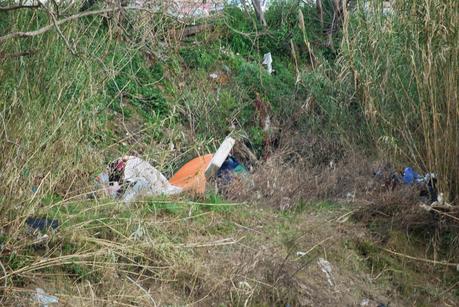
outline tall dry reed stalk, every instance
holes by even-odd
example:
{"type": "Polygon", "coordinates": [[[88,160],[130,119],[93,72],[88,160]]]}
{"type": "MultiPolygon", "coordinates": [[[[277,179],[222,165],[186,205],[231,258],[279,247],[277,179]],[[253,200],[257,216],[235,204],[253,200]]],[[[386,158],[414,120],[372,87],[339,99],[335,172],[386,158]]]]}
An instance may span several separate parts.
{"type": "Polygon", "coordinates": [[[392,1],[392,12],[383,12],[382,1],[369,1],[365,7],[361,6],[357,12],[345,16],[341,62],[344,76],[351,74],[361,105],[361,110],[365,117],[367,130],[382,153],[414,166],[421,172],[435,172],[439,179],[438,190],[444,193],[450,201],[457,202],[459,195],[459,112],[458,98],[459,78],[459,2],[452,0],[434,0],[418,1],[392,1]]]}

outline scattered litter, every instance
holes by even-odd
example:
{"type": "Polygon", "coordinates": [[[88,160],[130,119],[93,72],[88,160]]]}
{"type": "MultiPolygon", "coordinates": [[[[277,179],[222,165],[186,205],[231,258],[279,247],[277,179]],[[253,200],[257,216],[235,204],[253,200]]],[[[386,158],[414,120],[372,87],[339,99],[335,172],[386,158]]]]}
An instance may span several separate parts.
{"type": "Polygon", "coordinates": [[[164,194],[168,195],[180,193],[181,189],[170,184],[164,175],[162,174],[147,162],[139,158],[135,157],[129,157],[126,162],[124,172],[124,181],[132,185],[138,182],[143,183],[136,189],[146,189],[146,193],[150,195],[157,195],[164,194]]]}
{"type": "Polygon", "coordinates": [[[48,242],[50,241],[50,237],[46,234],[37,233],[36,236],[31,244],[36,250],[49,247],[48,246],[48,242]]]}
{"type": "Polygon", "coordinates": [[[404,171],[403,172],[403,176],[402,178],[404,183],[407,184],[413,184],[417,182],[421,182],[423,178],[418,174],[410,167],[405,167],[404,171]]]}
{"type": "Polygon", "coordinates": [[[326,275],[329,285],[333,287],[334,285],[332,273],[332,267],[330,263],[326,260],[322,258],[319,258],[318,263],[318,264],[321,269],[326,275]]]}
{"type": "Polygon", "coordinates": [[[36,288],[36,292],[34,296],[34,300],[42,307],[48,307],[49,304],[57,304],[58,302],[58,298],[55,296],[47,294],[46,293],[43,289],[40,288],[36,288]]]}
{"type": "Polygon", "coordinates": [[[217,73],[212,73],[208,76],[212,79],[215,80],[219,77],[217,73]]]}
{"type": "Polygon", "coordinates": [[[423,209],[427,211],[431,211],[432,209],[432,207],[428,205],[422,203],[418,205],[423,209]]]}
{"type": "Polygon", "coordinates": [[[329,168],[333,170],[337,169],[336,168],[336,164],[332,159],[329,163],[329,168]]]}
{"type": "Polygon", "coordinates": [[[235,143],[234,139],[230,137],[226,137],[225,139],[220,146],[217,151],[213,156],[205,172],[206,179],[207,178],[209,178],[215,175],[217,172],[222,166],[225,161],[229,155],[235,143]]]}
{"type": "Polygon", "coordinates": [[[264,56],[262,64],[267,66],[266,67],[268,72],[271,75],[274,70],[273,71],[272,64],[273,61],[272,58],[270,51],[269,53],[264,54],[264,56]]]}
{"type": "Polygon", "coordinates": [[[137,157],[131,156],[126,156],[116,160],[108,165],[106,172],[102,173],[96,177],[96,181],[99,188],[109,197],[121,199],[126,203],[134,201],[140,197],[162,195],[172,195],[177,194],[183,191],[190,191],[199,194],[204,194],[206,187],[206,183],[207,179],[215,175],[225,178],[230,173],[238,173],[246,171],[245,167],[241,164],[233,157],[227,158],[235,143],[234,139],[230,137],[226,137],[215,154],[209,154],[197,157],[187,163],[174,175],[169,180],[162,174],[147,162],[137,157]]]}
{"type": "Polygon", "coordinates": [[[437,200],[433,202],[430,206],[430,207],[438,209],[442,209],[448,211],[452,208],[452,206],[451,204],[446,202],[444,198],[444,194],[443,193],[439,193],[437,197],[437,200]]]}
{"type": "Polygon", "coordinates": [[[381,166],[373,173],[375,178],[385,182],[384,183],[383,186],[392,190],[394,190],[398,184],[402,183],[406,185],[410,185],[415,186],[420,190],[420,196],[429,199],[431,203],[437,201],[438,193],[436,185],[437,183],[437,179],[435,173],[428,173],[423,176],[418,174],[413,168],[408,166],[404,168],[400,176],[400,174],[392,169],[389,164],[381,166]]]}
{"type": "Polygon", "coordinates": [[[355,192],[348,192],[346,195],[346,199],[348,202],[352,202],[355,201],[355,192]]]}
{"type": "Polygon", "coordinates": [[[307,253],[306,252],[298,251],[297,250],[296,256],[301,257],[305,256],[307,253]]]}
{"type": "Polygon", "coordinates": [[[58,220],[42,218],[38,218],[30,217],[26,219],[26,224],[33,230],[39,230],[43,231],[48,229],[50,228],[54,230],[58,228],[59,224],[58,220]]]}
{"type": "Polygon", "coordinates": [[[230,155],[227,158],[218,171],[216,175],[220,180],[221,183],[226,184],[232,181],[235,177],[235,175],[248,173],[247,169],[234,157],[230,155]]]}
{"type": "Polygon", "coordinates": [[[206,187],[206,181],[205,172],[213,156],[211,153],[206,155],[197,157],[188,162],[184,165],[170,178],[169,182],[174,185],[181,188],[184,191],[189,191],[198,194],[204,194],[206,187]]]}
{"type": "Polygon", "coordinates": [[[121,198],[125,203],[129,203],[141,197],[160,195],[171,195],[181,193],[182,189],[169,183],[165,176],[147,162],[137,157],[131,156],[125,156],[109,164],[106,172],[97,176],[96,180],[103,188],[107,195],[113,198],[121,198]]]}
{"type": "Polygon", "coordinates": [[[226,161],[233,146],[234,146],[235,140],[228,136],[222,143],[215,154],[209,154],[197,157],[187,163],[170,179],[170,183],[181,188],[185,191],[189,191],[198,194],[202,194],[205,192],[207,179],[215,175],[220,169],[226,161]]]}
{"type": "Polygon", "coordinates": [[[365,306],[369,306],[370,300],[367,298],[365,298],[365,300],[364,298],[360,304],[360,306],[363,306],[361,307],[365,306]]]}
{"type": "Polygon", "coordinates": [[[428,197],[429,197],[430,201],[432,202],[436,201],[439,195],[438,194],[437,188],[436,183],[437,185],[437,179],[435,174],[433,173],[429,173],[425,175],[423,179],[423,183],[425,184],[424,190],[422,191],[421,192],[421,196],[428,197]]]}
{"type": "Polygon", "coordinates": [[[117,198],[118,194],[121,189],[121,187],[118,181],[110,181],[108,173],[103,173],[100,174],[96,177],[96,181],[98,190],[102,189],[106,195],[112,198],[117,198]]]}
{"type": "Polygon", "coordinates": [[[444,200],[444,196],[443,193],[439,193],[437,197],[437,201],[433,202],[431,205],[431,206],[438,205],[443,205],[445,204],[444,200]]]}

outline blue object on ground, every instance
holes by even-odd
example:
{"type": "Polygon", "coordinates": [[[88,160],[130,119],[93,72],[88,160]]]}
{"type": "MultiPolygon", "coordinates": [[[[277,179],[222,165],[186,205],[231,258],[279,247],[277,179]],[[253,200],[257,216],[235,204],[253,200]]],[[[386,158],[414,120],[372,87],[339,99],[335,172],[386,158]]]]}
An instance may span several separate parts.
{"type": "Polygon", "coordinates": [[[404,169],[403,176],[403,182],[406,184],[413,184],[417,182],[421,177],[421,176],[414,171],[411,167],[407,167],[404,169]]]}
{"type": "Polygon", "coordinates": [[[40,218],[36,218],[31,217],[27,218],[26,223],[27,225],[34,229],[45,230],[49,228],[55,229],[59,226],[59,222],[56,220],[52,219],[40,218]]]}
{"type": "Polygon", "coordinates": [[[217,173],[217,177],[222,179],[223,182],[226,183],[230,182],[235,173],[243,173],[247,172],[246,168],[234,157],[230,155],[227,158],[220,168],[217,173]]]}

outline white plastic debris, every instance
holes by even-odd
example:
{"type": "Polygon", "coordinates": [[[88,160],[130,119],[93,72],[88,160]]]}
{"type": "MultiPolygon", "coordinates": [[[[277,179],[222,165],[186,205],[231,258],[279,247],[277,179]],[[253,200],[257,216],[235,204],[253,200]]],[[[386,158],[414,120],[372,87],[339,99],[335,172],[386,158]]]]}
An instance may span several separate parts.
{"type": "Polygon", "coordinates": [[[441,207],[445,209],[449,209],[453,206],[451,204],[445,201],[445,197],[443,193],[439,193],[437,197],[437,200],[433,202],[430,206],[433,208],[437,208],[435,207],[441,208],[441,207]]]}
{"type": "Polygon", "coordinates": [[[370,301],[368,300],[370,299],[366,298],[365,299],[364,298],[360,304],[360,306],[363,306],[361,307],[365,306],[369,306],[370,301]]]}
{"type": "Polygon", "coordinates": [[[213,156],[205,172],[206,178],[212,177],[219,170],[231,151],[235,143],[235,140],[231,137],[227,136],[220,146],[217,151],[213,156]]]}
{"type": "Polygon", "coordinates": [[[216,80],[218,78],[218,74],[216,73],[213,73],[209,74],[209,77],[214,80],[216,80]]]}
{"type": "Polygon", "coordinates": [[[318,263],[318,264],[321,269],[326,275],[329,285],[333,287],[334,285],[332,273],[332,267],[330,263],[326,260],[322,258],[319,258],[318,263]]]}
{"type": "Polygon", "coordinates": [[[268,73],[271,75],[273,71],[272,64],[273,61],[272,58],[270,51],[269,53],[264,54],[264,56],[262,64],[265,65],[266,65],[268,73]]]}
{"type": "Polygon", "coordinates": [[[42,288],[36,288],[36,292],[34,296],[34,300],[38,303],[40,307],[48,307],[49,304],[57,304],[58,302],[58,298],[55,296],[47,294],[46,293],[42,288]]]}
{"type": "Polygon", "coordinates": [[[182,189],[169,183],[165,176],[147,162],[137,157],[131,156],[125,156],[110,164],[107,171],[97,176],[96,180],[100,188],[104,191],[106,195],[112,198],[121,198],[125,203],[129,203],[141,197],[161,195],[171,195],[180,193],[182,189]],[[118,174],[116,177],[114,174],[118,174]]]}
{"type": "Polygon", "coordinates": [[[346,195],[346,199],[348,202],[352,202],[355,201],[355,192],[348,192],[346,195]]]}
{"type": "Polygon", "coordinates": [[[170,184],[165,176],[147,162],[137,157],[130,156],[127,159],[124,171],[124,176],[123,180],[128,186],[124,195],[123,199],[127,204],[139,197],[145,196],[166,195],[171,195],[180,193],[183,189],[170,184]]]}
{"type": "Polygon", "coordinates": [[[297,250],[296,256],[301,257],[305,256],[307,253],[306,252],[298,251],[297,250]]]}
{"type": "Polygon", "coordinates": [[[103,190],[103,191],[107,197],[108,196],[112,198],[114,198],[117,196],[118,192],[121,188],[118,182],[114,182],[110,183],[109,177],[108,173],[104,172],[100,174],[99,174],[96,179],[97,184],[97,188],[103,190]]]}
{"type": "Polygon", "coordinates": [[[422,203],[418,205],[421,206],[419,207],[427,211],[431,211],[432,209],[433,208],[429,205],[427,205],[422,203]]]}

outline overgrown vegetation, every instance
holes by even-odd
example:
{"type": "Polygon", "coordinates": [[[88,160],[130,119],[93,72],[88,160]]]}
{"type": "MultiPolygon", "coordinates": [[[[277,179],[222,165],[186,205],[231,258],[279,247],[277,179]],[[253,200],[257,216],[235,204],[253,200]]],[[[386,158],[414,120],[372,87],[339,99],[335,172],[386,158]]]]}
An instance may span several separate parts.
{"type": "MultiPolygon", "coordinates": [[[[457,216],[419,211],[411,189],[379,191],[366,159],[388,159],[397,168],[410,164],[422,172],[436,172],[439,190],[449,202],[457,203],[459,188],[459,109],[458,105],[459,37],[459,5],[456,0],[394,1],[390,13],[382,14],[382,1],[352,2],[346,10],[333,1],[321,1],[322,9],[296,1],[274,1],[264,16],[268,26],[262,27],[253,11],[230,6],[215,16],[192,22],[209,27],[189,37],[183,33],[187,21],[178,21],[165,10],[154,10],[154,1],[144,9],[112,7],[99,1],[90,10],[109,9],[104,13],[84,16],[56,26],[52,20],[78,14],[82,3],[50,5],[34,9],[0,10],[0,146],[3,158],[0,162],[0,285],[0,303],[29,302],[31,285],[57,291],[63,302],[72,305],[104,305],[209,304],[214,301],[232,305],[331,305],[344,302],[357,305],[365,298],[378,303],[454,304],[458,297],[456,268],[458,247],[457,216]],[[228,133],[238,139],[242,159],[247,151],[260,160],[243,161],[255,167],[252,178],[256,188],[235,186],[219,196],[211,193],[201,199],[185,196],[174,199],[151,199],[128,206],[93,198],[94,176],[115,158],[127,154],[140,155],[168,176],[190,158],[212,151],[228,133]],[[61,223],[56,232],[47,230],[48,238],[28,231],[25,222],[29,215],[57,219],[61,223]],[[330,288],[316,263],[319,256],[330,260],[336,270],[336,288],[330,288]],[[266,106],[271,120],[269,143],[262,123],[256,100],[266,106]],[[38,29],[48,25],[55,25],[40,35],[3,39],[7,34],[38,29]],[[270,76],[260,63],[267,52],[272,52],[274,73],[270,76]],[[332,299],[337,289],[346,295],[332,299]],[[273,154],[266,163],[261,161],[269,154],[273,154]],[[222,197],[243,203],[229,203],[222,197]]],[[[3,1],[0,6],[14,5],[14,1],[3,1]]]]}

